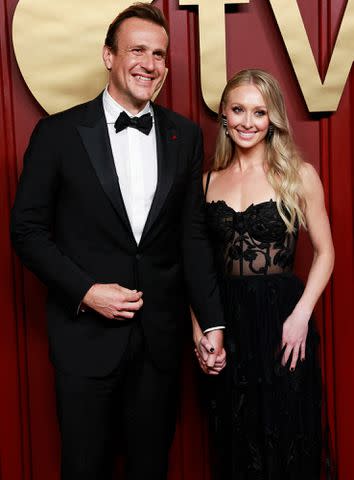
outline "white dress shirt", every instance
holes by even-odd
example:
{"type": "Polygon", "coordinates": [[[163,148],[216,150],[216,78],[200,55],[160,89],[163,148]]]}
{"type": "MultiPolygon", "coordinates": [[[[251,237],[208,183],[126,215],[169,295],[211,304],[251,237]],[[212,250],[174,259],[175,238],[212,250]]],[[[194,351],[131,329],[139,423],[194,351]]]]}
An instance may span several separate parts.
{"type": "MultiPolygon", "coordinates": [[[[128,127],[120,132],[116,133],[114,124],[120,113],[124,110],[130,117],[134,116],[126,110],[113,99],[106,88],[103,94],[103,104],[109,135],[115,166],[124,203],[134,236],[138,245],[151,207],[157,184],[157,164],[156,135],[154,123],[150,133],[147,135],[134,128],[128,127]]],[[[142,111],[138,113],[136,117],[149,113],[153,116],[153,110],[149,102],[142,111]]]]}
{"type": "MultiPolygon", "coordinates": [[[[127,213],[136,242],[139,244],[143,230],[154,196],[157,184],[157,161],[155,122],[148,136],[134,128],[128,127],[120,132],[116,133],[114,125],[120,113],[124,110],[131,117],[131,113],[118,104],[111,96],[106,88],[103,94],[103,106],[106,119],[113,156],[123,199],[127,213]]],[[[136,116],[139,117],[147,113],[154,114],[149,102],[136,116]]],[[[204,333],[215,329],[219,329],[224,327],[213,327],[208,329],[204,333]]]]}

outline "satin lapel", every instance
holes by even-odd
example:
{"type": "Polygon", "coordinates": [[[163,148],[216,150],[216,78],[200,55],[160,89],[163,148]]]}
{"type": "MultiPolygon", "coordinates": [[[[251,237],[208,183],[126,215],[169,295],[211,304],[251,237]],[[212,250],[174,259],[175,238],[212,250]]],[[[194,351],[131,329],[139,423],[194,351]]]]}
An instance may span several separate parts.
{"type": "Polygon", "coordinates": [[[77,126],[78,130],[101,185],[116,211],[121,218],[132,238],[135,242],[123,200],[119,184],[119,180],[116,171],[104,114],[102,104],[101,96],[92,102],[90,106],[87,124],[77,126]]]}
{"type": "Polygon", "coordinates": [[[141,245],[153,225],[158,218],[165,201],[170,190],[173,182],[177,164],[179,144],[175,126],[158,106],[154,105],[154,116],[156,136],[157,150],[158,173],[157,186],[153,201],[144,228],[140,244],[141,245]]]}

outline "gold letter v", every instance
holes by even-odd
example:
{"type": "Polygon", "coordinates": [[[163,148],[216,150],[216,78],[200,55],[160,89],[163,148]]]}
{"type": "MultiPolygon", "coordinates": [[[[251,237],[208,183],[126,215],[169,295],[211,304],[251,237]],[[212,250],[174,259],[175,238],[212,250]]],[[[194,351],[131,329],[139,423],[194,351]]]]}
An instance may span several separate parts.
{"type": "Polygon", "coordinates": [[[302,91],[307,105],[310,112],[335,111],[337,108],[354,59],[354,0],[348,0],[347,4],[324,82],[322,83],[298,6],[296,0],[270,0],[271,5],[302,91]]]}

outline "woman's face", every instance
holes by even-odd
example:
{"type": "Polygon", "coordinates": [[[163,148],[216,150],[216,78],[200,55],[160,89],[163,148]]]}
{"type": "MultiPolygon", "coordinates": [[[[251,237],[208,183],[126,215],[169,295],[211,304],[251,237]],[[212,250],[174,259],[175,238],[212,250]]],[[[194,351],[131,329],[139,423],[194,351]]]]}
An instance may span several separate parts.
{"type": "Polygon", "coordinates": [[[265,142],[265,138],[267,134],[270,123],[268,113],[264,99],[257,87],[251,84],[239,86],[230,91],[223,109],[223,113],[227,119],[227,129],[230,137],[240,149],[249,149],[265,142]]]}

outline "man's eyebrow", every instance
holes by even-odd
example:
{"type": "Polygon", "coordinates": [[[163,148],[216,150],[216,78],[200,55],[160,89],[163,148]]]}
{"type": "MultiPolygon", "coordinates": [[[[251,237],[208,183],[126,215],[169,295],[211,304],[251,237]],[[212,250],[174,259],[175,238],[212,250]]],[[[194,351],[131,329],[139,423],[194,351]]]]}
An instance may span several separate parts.
{"type": "Polygon", "coordinates": [[[142,44],[132,44],[134,45],[130,45],[129,44],[128,49],[140,48],[141,49],[147,49],[147,46],[142,44]]]}
{"type": "Polygon", "coordinates": [[[166,55],[167,51],[167,50],[160,48],[156,48],[158,49],[153,50],[153,53],[159,53],[165,55],[166,55]]]}
{"type": "MultiPolygon", "coordinates": [[[[146,50],[150,50],[150,48],[148,45],[142,44],[132,44],[134,45],[129,45],[127,49],[129,51],[136,49],[140,49],[146,51],[146,50]]],[[[167,54],[167,49],[161,48],[155,48],[157,49],[153,49],[152,52],[154,54],[160,54],[165,57],[167,54]]]]}

